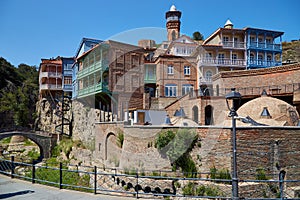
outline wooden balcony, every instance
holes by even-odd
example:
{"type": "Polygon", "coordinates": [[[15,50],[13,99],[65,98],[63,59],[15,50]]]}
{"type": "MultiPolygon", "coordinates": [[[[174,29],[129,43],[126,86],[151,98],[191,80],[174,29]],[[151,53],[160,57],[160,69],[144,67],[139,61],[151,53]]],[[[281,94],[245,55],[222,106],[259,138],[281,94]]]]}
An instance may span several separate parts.
{"type": "Polygon", "coordinates": [[[78,70],[77,78],[79,79],[83,77],[87,76],[95,72],[96,71],[101,70],[105,71],[104,70],[108,68],[109,63],[108,60],[103,60],[98,62],[91,64],[93,65],[87,66],[86,66],[82,69],[79,71],[78,70]]]}
{"type": "Polygon", "coordinates": [[[87,96],[93,95],[97,93],[105,92],[109,92],[108,87],[108,83],[103,83],[105,82],[89,86],[78,90],[78,98],[84,97],[87,96]]]}
{"type": "Polygon", "coordinates": [[[39,76],[39,80],[41,80],[43,78],[62,78],[62,73],[58,72],[40,72],[39,76]]]}
{"type": "Polygon", "coordinates": [[[40,84],[39,87],[40,91],[43,90],[62,90],[62,85],[60,84],[40,84]]]}
{"type": "Polygon", "coordinates": [[[250,42],[248,46],[249,49],[259,49],[263,50],[278,51],[278,52],[282,51],[282,47],[281,44],[274,44],[276,43],[272,44],[268,43],[256,42],[250,42]]]}

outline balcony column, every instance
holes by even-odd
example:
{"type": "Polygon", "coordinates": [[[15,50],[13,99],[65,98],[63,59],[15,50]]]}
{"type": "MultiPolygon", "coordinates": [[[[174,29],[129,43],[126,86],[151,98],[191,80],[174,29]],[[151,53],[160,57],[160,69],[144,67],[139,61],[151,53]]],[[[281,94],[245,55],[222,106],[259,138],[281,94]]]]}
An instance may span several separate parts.
{"type": "Polygon", "coordinates": [[[267,66],[267,52],[265,50],[264,55],[264,57],[263,62],[264,60],[264,65],[267,66]]]}
{"type": "Polygon", "coordinates": [[[258,51],[256,49],[256,57],[255,60],[257,66],[258,64],[258,51]]]}
{"type": "Polygon", "coordinates": [[[232,60],[233,62],[232,57],[232,50],[230,50],[230,55],[229,62],[230,60],[230,65],[232,65],[232,60]]]}
{"type": "Polygon", "coordinates": [[[258,48],[258,33],[256,31],[256,48],[258,48]]]}
{"type": "Polygon", "coordinates": [[[266,37],[266,33],[264,33],[264,41],[263,39],[264,43],[264,48],[266,49],[267,48],[266,37]]]}

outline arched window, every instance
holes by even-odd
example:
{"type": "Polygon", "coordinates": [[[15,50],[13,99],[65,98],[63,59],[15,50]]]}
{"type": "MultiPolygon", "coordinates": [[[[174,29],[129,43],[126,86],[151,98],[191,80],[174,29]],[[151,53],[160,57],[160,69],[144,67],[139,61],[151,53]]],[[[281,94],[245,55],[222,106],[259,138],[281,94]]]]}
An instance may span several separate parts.
{"type": "Polygon", "coordinates": [[[172,41],[176,40],[176,33],[174,29],[172,32],[172,41]]]}
{"type": "Polygon", "coordinates": [[[212,125],[213,123],[213,107],[210,105],[209,105],[205,107],[205,125],[212,125]]]}
{"type": "Polygon", "coordinates": [[[193,122],[194,120],[197,124],[199,122],[198,115],[199,115],[198,112],[198,107],[196,106],[195,105],[192,109],[192,116],[193,122]]]}
{"type": "Polygon", "coordinates": [[[219,96],[219,85],[216,85],[216,96],[219,96]]]}
{"type": "Polygon", "coordinates": [[[207,82],[211,82],[211,78],[213,74],[212,71],[208,70],[205,72],[205,79],[207,82]]]}

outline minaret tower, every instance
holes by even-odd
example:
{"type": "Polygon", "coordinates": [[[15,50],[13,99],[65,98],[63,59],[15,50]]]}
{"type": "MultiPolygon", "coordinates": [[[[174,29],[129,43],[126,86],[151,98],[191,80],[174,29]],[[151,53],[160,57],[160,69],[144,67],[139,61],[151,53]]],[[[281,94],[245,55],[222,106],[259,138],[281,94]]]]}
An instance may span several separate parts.
{"type": "Polygon", "coordinates": [[[168,12],[166,12],[166,16],[167,24],[166,22],[167,31],[167,35],[168,41],[172,41],[175,40],[180,37],[180,24],[181,12],[176,10],[176,8],[173,4],[168,12]]]}

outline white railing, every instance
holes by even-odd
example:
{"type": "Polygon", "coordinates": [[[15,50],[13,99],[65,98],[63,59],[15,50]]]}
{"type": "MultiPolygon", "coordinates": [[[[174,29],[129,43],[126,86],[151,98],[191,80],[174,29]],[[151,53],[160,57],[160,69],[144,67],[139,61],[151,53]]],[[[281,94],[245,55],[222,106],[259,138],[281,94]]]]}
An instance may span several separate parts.
{"type": "Polygon", "coordinates": [[[223,47],[226,48],[232,48],[245,49],[245,47],[246,47],[244,42],[238,42],[230,41],[226,41],[228,42],[223,42],[223,47]]]}
{"type": "Polygon", "coordinates": [[[207,84],[212,83],[212,78],[210,77],[200,77],[200,81],[199,79],[200,83],[201,84],[207,84]]]}
{"type": "Polygon", "coordinates": [[[41,78],[62,78],[62,73],[54,72],[40,72],[39,76],[39,80],[41,80],[41,78]]]}
{"type": "Polygon", "coordinates": [[[39,85],[40,90],[46,90],[50,89],[55,90],[61,90],[62,89],[62,85],[56,84],[40,84],[40,87],[39,85]]]}
{"type": "Polygon", "coordinates": [[[242,59],[225,59],[227,58],[221,59],[213,59],[207,58],[209,59],[200,59],[199,64],[201,65],[199,66],[206,65],[211,65],[215,66],[215,65],[232,66],[246,66],[246,60],[242,59]]]}

